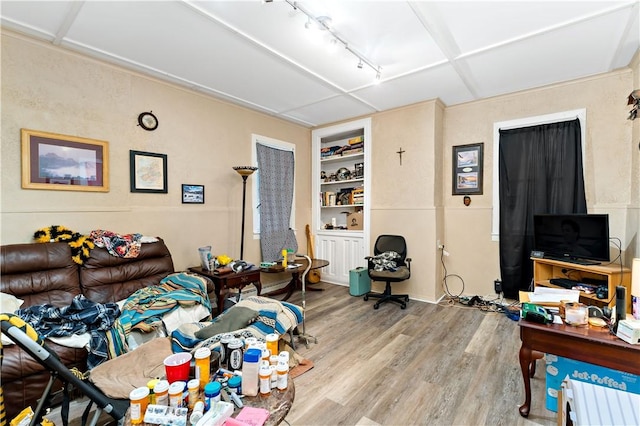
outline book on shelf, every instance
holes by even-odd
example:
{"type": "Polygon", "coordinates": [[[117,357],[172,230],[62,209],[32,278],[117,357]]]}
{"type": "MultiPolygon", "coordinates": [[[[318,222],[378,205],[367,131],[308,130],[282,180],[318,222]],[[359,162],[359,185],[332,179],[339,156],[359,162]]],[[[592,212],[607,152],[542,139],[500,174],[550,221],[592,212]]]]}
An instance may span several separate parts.
{"type": "Polygon", "coordinates": [[[350,138],[348,141],[349,145],[353,145],[359,143],[363,143],[364,141],[364,136],[356,136],[358,137],[350,138]]]}

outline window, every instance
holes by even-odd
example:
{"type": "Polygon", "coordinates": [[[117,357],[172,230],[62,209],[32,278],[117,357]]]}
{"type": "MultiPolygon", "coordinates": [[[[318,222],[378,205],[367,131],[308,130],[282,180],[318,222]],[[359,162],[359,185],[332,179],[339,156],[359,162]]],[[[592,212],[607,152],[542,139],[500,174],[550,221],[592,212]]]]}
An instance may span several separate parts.
{"type": "MultiPolygon", "coordinates": [[[[294,153],[293,154],[295,163],[295,145],[291,143],[254,134],[252,136],[252,165],[258,165],[257,150],[257,144],[268,146],[272,148],[294,153]]],[[[253,227],[254,239],[259,238],[260,232],[260,170],[258,169],[254,175],[254,179],[252,179],[252,203],[251,203],[253,211],[253,227]]],[[[295,185],[294,187],[294,196],[291,207],[290,228],[295,230],[295,185]]]]}
{"type": "Polygon", "coordinates": [[[578,118],[580,122],[582,145],[582,157],[585,158],[586,134],[586,109],[578,109],[547,115],[530,117],[507,121],[494,123],[493,160],[493,181],[492,185],[493,191],[492,233],[492,241],[499,241],[499,231],[500,227],[499,218],[500,205],[499,196],[499,151],[500,129],[505,130],[570,120],[578,118]]]}

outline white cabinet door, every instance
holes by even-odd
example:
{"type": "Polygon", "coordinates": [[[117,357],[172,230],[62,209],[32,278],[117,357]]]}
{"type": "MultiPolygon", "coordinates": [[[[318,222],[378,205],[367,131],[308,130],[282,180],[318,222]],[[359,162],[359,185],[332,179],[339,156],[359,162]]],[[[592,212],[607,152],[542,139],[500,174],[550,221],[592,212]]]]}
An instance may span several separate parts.
{"type": "Polygon", "coordinates": [[[367,262],[364,258],[368,255],[365,251],[363,236],[343,235],[339,235],[334,232],[326,234],[319,233],[316,239],[316,258],[325,259],[330,261],[329,265],[321,270],[322,281],[336,284],[349,285],[349,271],[358,267],[366,266],[367,262]]]}

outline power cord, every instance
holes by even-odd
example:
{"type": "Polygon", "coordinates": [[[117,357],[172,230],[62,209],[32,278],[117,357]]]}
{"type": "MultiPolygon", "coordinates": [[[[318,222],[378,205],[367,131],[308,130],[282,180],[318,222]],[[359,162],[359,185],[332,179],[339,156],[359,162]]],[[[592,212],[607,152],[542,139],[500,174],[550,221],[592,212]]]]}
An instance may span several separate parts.
{"type": "Polygon", "coordinates": [[[440,259],[444,271],[443,284],[444,290],[448,297],[448,299],[452,304],[459,300],[460,296],[463,294],[465,285],[464,281],[462,277],[456,274],[448,274],[446,266],[444,260],[444,244],[439,249],[441,254],[440,259]],[[447,279],[451,277],[457,277],[461,281],[462,285],[460,292],[456,295],[452,295],[449,289],[449,285],[448,287],[447,279]]]}

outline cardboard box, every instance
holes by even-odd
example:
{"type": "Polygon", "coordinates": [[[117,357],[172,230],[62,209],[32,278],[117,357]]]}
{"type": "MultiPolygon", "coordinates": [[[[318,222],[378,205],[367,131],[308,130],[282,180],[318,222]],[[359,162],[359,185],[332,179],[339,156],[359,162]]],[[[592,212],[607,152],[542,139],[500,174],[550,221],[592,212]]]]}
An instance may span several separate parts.
{"type": "Polygon", "coordinates": [[[567,378],[573,380],[611,388],[635,394],[640,394],[640,376],[574,360],[550,354],[546,354],[546,408],[551,411],[557,412],[557,407],[558,403],[557,399],[558,395],[561,391],[562,382],[567,378]]]}
{"type": "Polygon", "coordinates": [[[350,230],[363,230],[363,213],[364,212],[360,211],[358,212],[348,213],[346,218],[347,222],[347,229],[350,230]]]}

